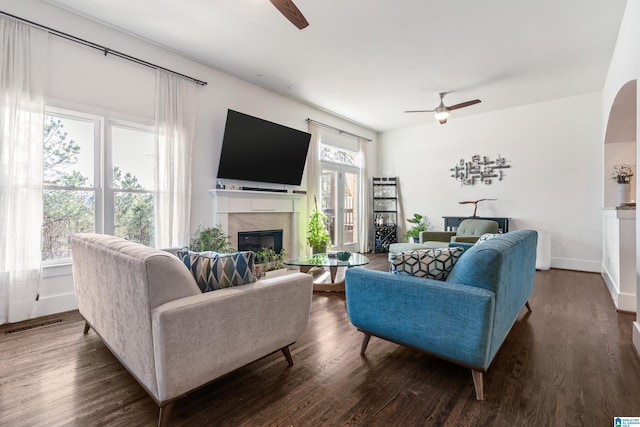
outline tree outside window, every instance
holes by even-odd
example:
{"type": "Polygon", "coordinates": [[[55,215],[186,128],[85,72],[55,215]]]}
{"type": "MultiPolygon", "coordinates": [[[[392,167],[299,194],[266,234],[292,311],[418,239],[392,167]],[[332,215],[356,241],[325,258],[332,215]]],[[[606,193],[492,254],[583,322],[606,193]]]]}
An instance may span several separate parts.
{"type": "MultiPolygon", "coordinates": [[[[64,119],[47,115],[44,130],[44,185],[43,206],[44,214],[42,232],[42,260],[49,260],[70,258],[70,236],[76,232],[95,232],[95,189],[91,184],[89,177],[84,174],[75,166],[79,164],[82,147],[73,139],[69,135],[65,128],[64,119]]],[[[82,135],[93,135],[94,123],[77,121],[76,125],[82,135]]]]}
{"type": "MultiPolygon", "coordinates": [[[[153,245],[153,188],[145,188],[135,174],[128,170],[123,170],[123,165],[145,175],[145,181],[149,181],[148,175],[153,173],[153,167],[148,171],[154,160],[148,158],[153,134],[149,131],[132,130],[127,133],[135,139],[123,138],[112,143],[124,147],[127,160],[117,161],[123,156],[103,156],[100,141],[101,128],[99,119],[79,116],[49,114],[46,118],[44,130],[44,190],[43,201],[44,213],[42,233],[42,260],[65,260],[71,257],[70,239],[73,234],[83,232],[104,232],[129,239],[147,245],[153,245]],[[95,164],[104,164],[104,170],[112,170],[113,174],[108,181],[95,172],[95,164]],[[104,195],[100,191],[111,186],[113,199],[103,204],[104,195]],[[139,158],[139,146],[144,146],[146,151],[145,158],[139,158]],[[113,159],[113,164],[106,164],[102,159],[113,159]]],[[[106,147],[113,147],[110,140],[106,147]]],[[[117,128],[110,125],[110,130],[117,128]]]]}

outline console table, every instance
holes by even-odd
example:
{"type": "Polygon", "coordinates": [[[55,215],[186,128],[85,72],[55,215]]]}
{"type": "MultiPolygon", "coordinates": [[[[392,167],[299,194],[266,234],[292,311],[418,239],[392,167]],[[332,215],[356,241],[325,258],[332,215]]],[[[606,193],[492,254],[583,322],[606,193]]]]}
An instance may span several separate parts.
{"type": "Polygon", "coordinates": [[[509,230],[508,226],[509,218],[501,217],[461,217],[447,216],[443,216],[444,221],[445,231],[455,231],[463,220],[468,219],[477,219],[492,220],[498,222],[499,231],[502,233],[507,233],[509,230]]]}

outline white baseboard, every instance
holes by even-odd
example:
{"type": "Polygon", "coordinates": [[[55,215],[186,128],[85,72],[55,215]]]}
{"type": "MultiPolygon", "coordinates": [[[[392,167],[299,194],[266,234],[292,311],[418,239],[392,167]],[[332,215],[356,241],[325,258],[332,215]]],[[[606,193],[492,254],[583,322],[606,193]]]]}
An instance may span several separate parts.
{"type": "Polygon", "coordinates": [[[66,294],[58,295],[47,297],[42,297],[37,301],[34,318],[55,314],[77,309],[78,308],[75,293],[70,293],[66,294]]]}
{"type": "Polygon", "coordinates": [[[602,276],[613,302],[615,307],[617,308],[618,306],[618,292],[605,266],[603,264],[602,269],[602,276]]]}
{"type": "Polygon", "coordinates": [[[578,259],[556,258],[551,258],[551,268],[565,269],[570,270],[582,271],[600,273],[601,271],[602,261],[595,261],[578,259]]]}
{"type": "Polygon", "coordinates": [[[635,294],[631,294],[619,292],[612,279],[605,265],[603,263],[602,268],[602,276],[605,283],[610,294],[615,307],[618,310],[635,313],[637,309],[637,300],[635,294]]]}
{"type": "Polygon", "coordinates": [[[633,323],[633,335],[632,339],[635,350],[637,355],[640,357],[640,322],[637,321],[633,323]]]}
{"type": "Polygon", "coordinates": [[[618,307],[617,305],[618,310],[629,312],[636,313],[637,307],[636,295],[626,294],[621,292],[618,296],[618,307]]]}

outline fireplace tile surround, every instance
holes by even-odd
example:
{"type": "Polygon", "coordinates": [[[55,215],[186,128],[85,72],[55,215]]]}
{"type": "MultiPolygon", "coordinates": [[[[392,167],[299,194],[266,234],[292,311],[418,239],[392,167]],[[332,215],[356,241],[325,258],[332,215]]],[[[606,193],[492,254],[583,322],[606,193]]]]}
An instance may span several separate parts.
{"type": "Polygon", "coordinates": [[[290,258],[305,255],[306,247],[305,241],[306,195],[302,194],[241,190],[211,189],[209,191],[213,199],[213,223],[221,228],[222,232],[228,236],[232,247],[238,247],[238,231],[249,231],[279,229],[283,229],[283,247],[290,258]]]}

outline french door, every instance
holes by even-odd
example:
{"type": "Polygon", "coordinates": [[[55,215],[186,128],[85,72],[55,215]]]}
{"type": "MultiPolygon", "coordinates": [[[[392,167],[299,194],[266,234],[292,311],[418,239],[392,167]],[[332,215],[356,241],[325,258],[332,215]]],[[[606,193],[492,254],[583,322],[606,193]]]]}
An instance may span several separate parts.
{"type": "Polygon", "coordinates": [[[357,253],[359,247],[358,242],[359,215],[358,208],[359,168],[351,166],[322,162],[321,187],[321,208],[327,217],[327,228],[331,237],[332,245],[332,250],[343,250],[357,253]]]}

